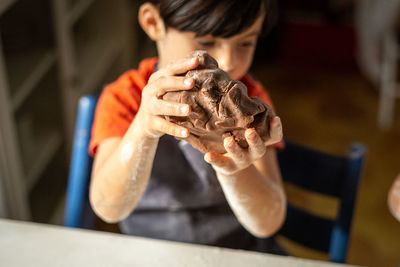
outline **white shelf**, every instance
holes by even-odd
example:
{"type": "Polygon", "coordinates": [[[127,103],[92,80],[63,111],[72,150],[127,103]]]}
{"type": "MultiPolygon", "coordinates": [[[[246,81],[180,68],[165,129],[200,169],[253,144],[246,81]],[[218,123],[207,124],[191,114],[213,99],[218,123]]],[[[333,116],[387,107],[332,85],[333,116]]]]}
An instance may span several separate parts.
{"type": "Polygon", "coordinates": [[[21,84],[16,90],[14,95],[12,98],[12,108],[15,113],[22,104],[28,97],[36,87],[40,81],[55,63],[56,59],[55,53],[50,51],[45,53],[32,70],[32,72],[28,74],[21,84]]]}
{"type": "Polygon", "coordinates": [[[55,154],[58,150],[62,144],[62,140],[63,140],[62,136],[59,132],[55,131],[51,131],[41,137],[41,142],[40,140],[36,146],[35,145],[37,153],[32,161],[31,165],[27,166],[26,178],[26,182],[28,191],[30,191],[36,183],[49,163],[54,158],[55,154]]]}
{"type": "Polygon", "coordinates": [[[18,0],[1,0],[0,3],[0,15],[1,15],[8,10],[9,7],[17,1],[18,0]]]}
{"type": "Polygon", "coordinates": [[[73,3],[73,7],[70,10],[66,17],[67,23],[68,25],[73,26],[76,22],[87,10],[95,1],[96,0],[81,0],[73,3]]]}

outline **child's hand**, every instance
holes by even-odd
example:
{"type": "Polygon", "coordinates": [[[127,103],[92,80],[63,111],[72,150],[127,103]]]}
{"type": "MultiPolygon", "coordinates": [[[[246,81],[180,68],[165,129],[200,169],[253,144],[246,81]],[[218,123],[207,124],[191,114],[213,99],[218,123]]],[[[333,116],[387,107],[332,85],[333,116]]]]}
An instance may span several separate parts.
{"type": "Polygon", "coordinates": [[[188,116],[191,110],[189,105],[166,101],[161,98],[166,93],[170,91],[190,90],[194,85],[194,80],[191,78],[186,78],[182,76],[175,76],[196,68],[199,62],[197,57],[193,58],[187,58],[171,62],[167,66],[152,74],[147,85],[143,88],[141,104],[137,116],[144,131],[149,136],[157,138],[164,134],[167,134],[178,137],[185,137],[189,136],[189,130],[181,126],[175,124],[164,119],[162,115],[177,116],[188,116]]]}
{"type": "Polygon", "coordinates": [[[388,195],[388,202],[389,208],[392,214],[396,219],[400,221],[400,173],[392,185],[388,195]]]}
{"type": "Polygon", "coordinates": [[[250,146],[246,149],[241,148],[235,141],[233,137],[228,137],[224,139],[224,146],[227,152],[228,153],[222,154],[206,153],[204,158],[206,162],[211,163],[216,171],[222,174],[231,175],[248,167],[265,154],[267,146],[274,144],[281,141],[283,135],[282,132],[282,126],[280,118],[276,116],[270,121],[270,134],[271,138],[264,143],[255,130],[256,129],[247,129],[245,133],[245,137],[249,145],[250,146]]]}

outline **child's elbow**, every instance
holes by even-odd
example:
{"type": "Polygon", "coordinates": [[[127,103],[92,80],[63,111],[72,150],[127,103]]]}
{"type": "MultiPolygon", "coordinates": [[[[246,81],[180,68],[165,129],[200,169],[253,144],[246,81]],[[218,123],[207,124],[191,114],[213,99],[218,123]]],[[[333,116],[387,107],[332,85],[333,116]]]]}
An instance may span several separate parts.
{"type": "Polygon", "coordinates": [[[283,224],[283,220],[282,222],[276,224],[270,225],[263,227],[257,228],[252,230],[251,232],[255,237],[260,238],[267,238],[272,236],[277,232],[279,231],[283,224]]]}
{"type": "Polygon", "coordinates": [[[114,215],[116,214],[112,214],[105,212],[104,212],[94,209],[96,215],[103,221],[110,224],[114,224],[119,222],[123,220],[124,218],[120,216],[114,215]]]}
{"type": "Polygon", "coordinates": [[[90,199],[90,204],[95,214],[102,220],[107,223],[114,224],[112,223],[117,223],[125,219],[129,214],[130,213],[125,212],[121,212],[121,210],[116,207],[105,205],[101,205],[95,198],[91,196],[90,199]]]}
{"type": "Polygon", "coordinates": [[[117,223],[123,220],[127,217],[127,215],[121,214],[116,212],[109,209],[103,209],[92,205],[92,208],[95,214],[102,220],[107,223],[108,223],[112,224],[117,223]]]}
{"type": "Polygon", "coordinates": [[[255,237],[260,238],[267,238],[272,236],[279,231],[281,227],[282,227],[286,217],[286,207],[279,212],[279,213],[272,216],[258,224],[253,227],[250,231],[255,237]]]}

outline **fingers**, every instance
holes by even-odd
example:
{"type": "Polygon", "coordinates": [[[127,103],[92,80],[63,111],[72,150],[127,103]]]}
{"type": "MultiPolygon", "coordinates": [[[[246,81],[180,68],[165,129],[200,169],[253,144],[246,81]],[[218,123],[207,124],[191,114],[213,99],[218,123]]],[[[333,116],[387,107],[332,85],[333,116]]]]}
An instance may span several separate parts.
{"type": "Polygon", "coordinates": [[[198,57],[194,57],[190,58],[185,58],[174,61],[169,62],[165,68],[165,73],[168,75],[175,75],[182,74],[190,70],[196,68],[199,62],[199,61],[198,57]]]}
{"type": "Polygon", "coordinates": [[[236,169],[235,164],[231,158],[227,156],[221,154],[207,153],[206,153],[204,157],[204,159],[207,163],[211,164],[216,171],[220,173],[225,175],[229,175],[234,172],[235,172],[236,169]]]}
{"type": "Polygon", "coordinates": [[[144,123],[144,128],[147,129],[147,132],[160,137],[163,134],[168,134],[176,137],[180,137],[184,138],[189,136],[189,131],[185,128],[177,125],[164,119],[161,115],[172,116],[188,116],[192,110],[188,104],[171,102],[162,99],[161,97],[166,93],[172,91],[189,90],[194,86],[194,82],[193,78],[189,78],[173,76],[165,76],[153,81],[154,82],[148,84],[144,89],[142,93],[142,100],[140,109],[144,123]]]}
{"type": "Polygon", "coordinates": [[[192,57],[194,58],[186,58],[175,60],[170,62],[163,68],[156,72],[150,77],[149,82],[151,82],[160,78],[160,77],[167,76],[172,76],[182,74],[187,72],[188,71],[197,67],[199,63],[199,61],[197,57],[192,57]]]}
{"type": "MultiPolygon", "coordinates": [[[[224,139],[224,146],[227,152],[228,153],[222,154],[207,153],[204,158],[205,161],[213,165],[214,169],[221,174],[230,175],[238,171],[247,167],[256,159],[252,159],[249,150],[241,148],[238,143],[233,139],[235,138],[231,136],[224,139]]],[[[262,146],[266,146],[263,143],[262,146]]]]}
{"type": "Polygon", "coordinates": [[[142,95],[142,100],[140,108],[140,117],[144,123],[143,126],[147,132],[160,137],[163,134],[168,134],[177,137],[185,138],[189,136],[189,130],[183,127],[177,125],[164,119],[161,115],[174,116],[188,116],[191,111],[190,105],[170,102],[160,99],[168,92],[186,90],[193,88],[195,82],[193,78],[179,77],[174,75],[182,74],[197,67],[199,63],[197,56],[192,58],[186,58],[174,61],[170,63],[152,75],[151,76],[147,85],[143,90],[142,95]]]}
{"type": "Polygon", "coordinates": [[[154,95],[159,98],[163,96],[166,93],[171,91],[175,91],[188,90],[192,89],[194,85],[194,80],[193,78],[189,78],[172,76],[167,76],[169,77],[161,77],[150,84],[149,88],[153,95],[154,95]]]}
{"type": "Polygon", "coordinates": [[[154,116],[152,120],[152,127],[153,129],[161,134],[165,133],[176,137],[184,138],[189,136],[189,130],[184,127],[179,126],[173,123],[168,121],[163,118],[158,116],[154,116]]]}
{"type": "Polygon", "coordinates": [[[189,105],[187,104],[171,102],[163,100],[159,98],[167,92],[172,91],[183,90],[187,90],[191,89],[194,85],[194,80],[191,78],[177,77],[172,76],[168,77],[162,77],[151,84],[145,89],[147,97],[143,96],[142,99],[142,106],[146,107],[147,112],[153,115],[183,116],[188,116],[191,110],[189,105]]]}
{"type": "Polygon", "coordinates": [[[275,116],[270,122],[270,139],[267,140],[264,144],[268,146],[276,143],[281,141],[283,137],[282,124],[280,118],[277,116],[275,116]]]}
{"type": "Polygon", "coordinates": [[[222,154],[206,153],[204,158],[206,162],[221,167],[225,167],[230,165],[232,160],[230,158],[223,155],[222,154]]]}
{"type": "Polygon", "coordinates": [[[254,159],[258,159],[262,157],[265,154],[266,150],[266,146],[263,141],[258,134],[255,129],[247,129],[245,133],[245,137],[249,146],[248,150],[251,158],[254,159]]]}
{"type": "Polygon", "coordinates": [[[255,129],[247,129],[245,132],[245,137],[249,146],[248,149],[243,149],[235,140],[233,136],[224,139],[224,146],[227,152],[226,154],[220,155],[211,153],[207,153],[204,157],[205,161],[213,165],[214,169],[219,172],[225,174],[232,174],[247,167],[263,156],[266,151],[266,146],[279,142],[283,138],[281,121],[279,117],[275,116],[270,123],[270,139],[265,142],[262,139],[258,134],[255,129]]]}
{"type": "Polygon", "coordinates": [[[190,115],[191,109],[190,105],[177,103],[170,102],[157,99],[153,101],[153,108],[151,112],[154,115],[160,115],[175,116],[179,116],[181,117],[190,115]]]}
{"type": "Polygon", "coordinates": [[[230,155],[235,162],[236,164],[240,165],[245,164],[248,160],[248,154],[246,150],[240,147],[238,143],[235,140],[233,136],[231,136],[224,139],[224,146],[226,150],[230,155]]]}
{"type": "Polygon", "coordinates": [[[150,112],[154,115],[182,116],[186,116],[190,114],[191,109],[188,104],[184,104],[166,101],[159,98],[167,92],[174,91],[183,90],[187,90],[191,89],[194,85],[194,80],[191,78],[177,77],[171,76],[169,77],[162,77],[152,83],[150,90],[153,90],[156,97],[151,97],[151,107],[152,107],[150,112]]]}

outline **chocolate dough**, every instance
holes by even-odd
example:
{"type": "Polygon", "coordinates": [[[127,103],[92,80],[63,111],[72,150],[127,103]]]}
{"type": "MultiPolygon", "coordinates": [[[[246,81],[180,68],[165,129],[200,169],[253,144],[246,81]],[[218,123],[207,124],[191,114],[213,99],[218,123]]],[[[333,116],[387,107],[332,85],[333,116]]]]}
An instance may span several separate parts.
{"type": "Polygon", "coordinates": [[[269,121],[275,115],[270,107],[257,97],[251,98],[247,96],[247,88],[242,82],[233,80],[225,72],[218,68],[218,62],[204,51],[196,51],[188,57],[198,56],[199,60],[199,64],[197,68],[186,73],[185,76],[194,78],[195,82],[193,89],[186,91],[167,92],[162,98],[167,101],[190,104],[191,112],[188,117],[165,116],[167,120],[187,128],[190,132],[189,137],[183,139],[202,152],[226,153],[223,143],[223,139],[232,135],[242,148],[248,148],[244,135],[244,131],[248,128],[255,128],[257,132],[265,142],[269,137],[269,121]]]}

